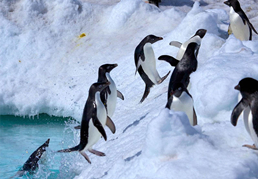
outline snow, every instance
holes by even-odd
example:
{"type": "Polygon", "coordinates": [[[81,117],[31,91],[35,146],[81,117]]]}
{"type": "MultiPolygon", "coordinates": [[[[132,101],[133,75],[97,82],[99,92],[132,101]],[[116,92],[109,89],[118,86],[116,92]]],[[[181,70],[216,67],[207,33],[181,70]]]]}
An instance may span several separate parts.
{"type": "MultiPolygon", "coordinates": [[[[125,100],[117,99],[117,107],[113,117],[117,130],[114,135],[107,129],[107,142],[101,139],[93,148],[105,153],[106,157],[99,157],[88,153],[92,163],[91,165],[77,152],[62,155],[59,178],[113,178],[139,179],[192,178],[223,178],[232,179],[257,178],[258,174],[257,169],[258,162],[257,152],[241,147],[244,144],[252,144],[253,142],[245,129],[241,117],[236,127],[231,126],[230,117],[232,110],[237,103],[238,92],[233,88],[242,78],[247,77],[258,79],[258,36],[253,33],[253,41],[241,42],[232,35],[228,36],[227,31],[229,20],[229,8],[221,1],[204,0],[200,2],[184,1],[174,1],[164,0],[159,9],[140,0],[116,0],[99,2],[90,0],[34,0],[2,0],[0,4],[0,87],[0,115],[23,115],[33,116],[42,113],[65,117],[70,116],[80,121],[90,85],[97,81],[98,66],[107,63],[117,63],[118,67],[111,72],[111,76],[117,85],[117,89],[123,93],[125,100]],[[198,119],[198,126],[191,127],[185,113],[165,109],[166,100],[169,77],[162,83],[151,88],[150,94],[142,104],[139,103],[144,91],[144,84],[138,73],[135,77],[134,51],[139,42],[148,34],[153,34],[165,38],[152,45],[157,59],[161,55],[171,55],[175,57],[178,49],[169,45],[170,40],[183,42],[189,39],[200,28],[208,29],[199,51],[197,71],[191,74],[191,90],[198,119]]],[[[258,7],[254,0],[240,1],[253,26],[258,30],[258,7]]],[[[174,70],[166,62],[156,60],[159,76],[163,76],[170,70],[174,70]]],[[[59,144],[60,149],[75,146],[79,141],[79,131],[73,130],[74,136],[72,144],[59,144]]]]}

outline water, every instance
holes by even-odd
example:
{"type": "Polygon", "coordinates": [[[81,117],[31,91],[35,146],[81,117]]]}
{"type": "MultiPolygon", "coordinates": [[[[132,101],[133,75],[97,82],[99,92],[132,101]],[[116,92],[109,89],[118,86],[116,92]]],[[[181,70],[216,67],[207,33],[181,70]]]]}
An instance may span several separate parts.
{"type": "Polygon", "coordinates": [[[74,138],[74,131],[73,126],[75,121],[69,118],[55,117],[51,117],[45,114],[42,114],[38,116],[33,118],[25,117],[20,117],[8,115],[9,116],[0,116],[0,177],[1,179],[13,177],[16,173],[23,165],[32,153],[50,137],[49,147],[42,157],[39,162],[39,168],[33,176],[27,174],[21,178],[47,178],[51,179],[58,178],[60,170],[59,169],[62,162],[60,154],[55,152],[56,151],[63,148],[61,147],[65,144],[69,145],[74,138]]]}

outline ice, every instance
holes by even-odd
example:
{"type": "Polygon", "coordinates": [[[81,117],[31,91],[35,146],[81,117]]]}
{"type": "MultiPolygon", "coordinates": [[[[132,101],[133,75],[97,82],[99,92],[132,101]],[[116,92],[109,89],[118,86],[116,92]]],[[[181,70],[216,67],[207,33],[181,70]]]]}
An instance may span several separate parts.
{"type": "MultiPolygon", "coordinates": [[[[205,0],[200,2],[186,1],[172,1],[164,0],[158,8],[141,0],[114,0],[110,1],[76,0],[2,0],[0,6],[0,115],[34,116],[43,113],[56,116],[66,117],[70,116],[80,122],[90,85],[97,81],[97,74],[99,66],[106,63],[117,63],[118,67],[111,72],[111,76],[117,85],[117,89],[123,93],[125,100],[117,99],[117,107],[112,119],[118,129],[114,135],[106,128],[108,140],[100,139],[93,148],[105,153],[106,157],[98,157],[87,152],[92,162],[91,166],[78,152],[62,154],[59,170],[59,178],[111,178],[141,179],[190,178],[225,178],[230,179],[257,178],[258,174],[257,170],[258,160],[256,152],[242,147],[243,144],[254,144],[246,131],[241,117],[236,128],[230,124],[230,115],[237,102],[238,91],[233,88],[243,77],[250,77],[258,79],[258,36],[253,33],[253,41],[246,41],[242,42],[231,35],[227,34],[229,19],[229,8],[220,1],[205,0]],[[135,76],[134,51],[141,40],[147,35],[152,34],[165,38],[152,45],[156,58],[162,55],[176,56],[178,48],[169,45],[170,41],[184,42],[194,35],[196,31],[201,28],[208,29],[199,50],[197,71],[191,74],[191,93],[198,119],[198,126],[192,127],[189,122],[185,113],[165,109],[169,77],[162,83],[151,88],[150,94],[143,103],[139,103],[144,91],[144,84],[138,73],[135,76]]],[[[255,28],[258,29],[258,16],[256,11],[258,7],[253,0],[240,1],[246,13],[255,28]]],[[[174,70],[167,63],[157,60],[157,70],[162,77],[170,70],[174,70]]],[[[60,149],[77,145],[79,141],[79,131],[73,130],[74,136],[71,143],[58,144],[60,149]]]]}

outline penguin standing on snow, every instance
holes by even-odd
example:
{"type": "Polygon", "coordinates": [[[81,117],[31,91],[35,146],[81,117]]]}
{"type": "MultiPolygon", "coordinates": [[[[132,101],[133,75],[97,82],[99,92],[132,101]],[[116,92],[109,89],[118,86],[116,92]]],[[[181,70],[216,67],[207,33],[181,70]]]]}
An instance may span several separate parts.
{"type": "Polygon", "coordinates": [[[239,83],[235,88],[235,89],[240,91],[242,98],[238,104],[235,107],[232,112],[231,117],[231,122],[233,126],[236,126],[237,124],[238,119],[241,113],[244,111],[243,115],[245,127],[255,144],[253,145],[244,145],[242,146],[257,150],[258,142],[258,81],[252,78],[243,78],[239,83]]]}
{"type": "Polygon", "coordinates": [[[103,126],[107,125],[113,133],[115,132],[115,128],[114,124],[111,120],[111,119],[107,117],[106,109],[100,98],[100,92],[107,87],[110,83],[111,82],[104,82],[102,83],[96,83],[92,84],[89,90],[89,94],[84,109],[81,123],[80,138],[80,142],[77,146],[67,149],[57,151],[60,152],[68,152],[79,151],[89,163],[91,163],[90,159],[84,151],[87,150],[92,153],[99,156],[105,156],[105,154],[96,150],[92,149],[92,146],[103,136],[104,139],[107,140],[107,137],[104,129],[103,126]]]}
{"type": "Polygon", "coordinates": [[[223,2],[230,7],[230,26],[229,28],[232,32],[236,38],[243,41],[252,40],[252,30],[257,34],[258,34],[257,32],[242,9],[241,10],[240,3],[237,1],[239,0],[230,0],[223,2]]]}
{"type": "MultiPolygon", "coordinates": [[[[178,51],[176,59],[179,60],[181,60],[189,43],[194,42],[198,44],[200,47],[202,39],[205,35],[207,31],[206,29],[200,29],[196,31],[195,35],[190,38],[190,39],[183,43],[183,44],[177,41],[171,41],[170,44],[172,46],[178,47],[179,49],[179,51],[178,51]]],[[[198,53],[198,51],[196,54],[197,57],[198,53]]]]}
{"type": "Polygon", "coordinates": [[[175,67],[170,79],[168,90],[167,101],[166,108],[171,109],[173,109],[179,111],[184,111],[187,115],[192,126],[197,125],[197,118],[193,105],[192,97],[187,88],[189,84],[190,80],[190,74],[195,71],[196,71],[197,67],[197,61],[196,57],[200,46],[196,43],[195,42],[191,42],[187,47],[185,52],[181,60],[180,61],[172,57],[169,58],[170,63],[174,65],[175,67]]]}
{"type": "Polygon", "coordinates": [[[144,100],[148,95],[150,91],[150,89],[153,85],[162,83],[167,77],[169,75],[170,71],[163,77],[161,78],[158,73],[156,69],[156,61],[154,52],[151,44],[163,39],[162,37],[158,37],[153,35],[148,35],[142,40],[136,48],[135,50],[134,57],[136,68],[136,70],[135,75],[138,70],[138,72],[145,83],[145,89],[144,93],[140,102],[143,102],[144,100]]]}

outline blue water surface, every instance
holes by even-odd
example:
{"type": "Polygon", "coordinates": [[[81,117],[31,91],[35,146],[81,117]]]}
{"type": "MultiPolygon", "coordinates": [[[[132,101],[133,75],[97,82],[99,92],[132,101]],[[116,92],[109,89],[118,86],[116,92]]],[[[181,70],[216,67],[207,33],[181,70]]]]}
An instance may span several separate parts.
{"type": "Polygon", "coordinates": [[[68,143],[74,139],[73,130],[67,126],[75,122],[71,118],[55,117],[44,114],[40,114],[39,116],[33,117],[21,117],[9,115],[5,116],[0,116],[0,177],[1,179],[13,177],[16,173],[23,165],[32,153],[40,146],[50,137],[49,147],[42,157],[39,162],[39,167],[37,171],[32,175],[26,173],[22,178],[46,178],[51,179],[58,178],[62,178],[65,176],[60,177],[61,159],[61,155],[55,152],[61,148],[63,143],[68,143]]]}

